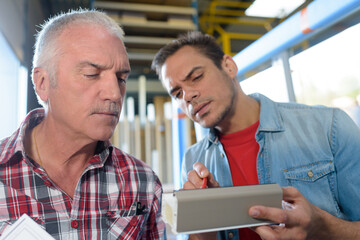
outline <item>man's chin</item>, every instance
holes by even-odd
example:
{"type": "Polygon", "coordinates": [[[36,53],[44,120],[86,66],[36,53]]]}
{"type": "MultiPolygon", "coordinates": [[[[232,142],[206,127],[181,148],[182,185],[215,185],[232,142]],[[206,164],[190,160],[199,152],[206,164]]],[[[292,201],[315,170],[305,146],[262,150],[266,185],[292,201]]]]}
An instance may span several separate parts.
{"type": "Polygon", "coordinates": [[[201,127],[206,128],[213,128],[214,126],[214,124],[210,123],[212,122],[202,120],[197,122],[199,123],[201,127]]]}
{"type": "Polygon", "coordinates": [[[106,129],[100,132],[98,132],[97,136],[95,138],[96,140],[101,141],[105,141],[110,140],[114,133],[114,129],[110,128],[111,129],[106,129]]]}

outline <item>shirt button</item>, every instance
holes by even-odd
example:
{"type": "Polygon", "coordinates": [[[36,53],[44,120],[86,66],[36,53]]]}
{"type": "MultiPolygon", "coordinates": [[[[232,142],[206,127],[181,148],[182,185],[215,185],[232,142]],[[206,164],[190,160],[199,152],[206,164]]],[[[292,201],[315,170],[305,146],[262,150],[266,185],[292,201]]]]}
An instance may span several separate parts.
{"type": "Polygon", "coordinates": [[[79,224],[77,220],[72,220],[71,223],[71,227],[77,229],[79,225],[79,224]]]}
{"type": "Polygon", "coordinates": [[[307,174],[308,176],[308,177],[312,178],[314,175],[312,171],[310,169],[307,174]]]}
{"type": "Polygon", "coordinates": [[[234,237],[234,233],[233,232],[229,232],[228,234],[228,238],[231,239],[234,237]]]}
{"type": "Polygon", "coordinates": [[[137,222],[136,218],[134,218],[130,220],[130,225],[132,226],[136,226],[137,222]]]}
{"type": "Polygon", "coordinates": [[[224,156],[224,154],[222,153],[220,155],[222,159],[224,156]]]}
{"type": "Polygon", "coordinates": [[[49,180],[45,180],[44,183],[47,187],[48,187],[52,186],[51,182],[49,180]]]}

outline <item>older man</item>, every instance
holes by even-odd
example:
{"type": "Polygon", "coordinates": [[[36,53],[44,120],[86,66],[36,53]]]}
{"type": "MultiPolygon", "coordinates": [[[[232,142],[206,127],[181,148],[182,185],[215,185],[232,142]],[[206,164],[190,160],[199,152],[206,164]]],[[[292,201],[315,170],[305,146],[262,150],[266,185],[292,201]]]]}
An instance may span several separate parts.
{"type": "Polygon", "coordinates": [[[0,232],[5,231],[9,225],[23,214],[27,214],[56,239],[160,239],[165,237],[164,224],[160,217],[160,206],[162,189],[160,181],[151,169],[141,161],[112,146],[109,141],[118,122],[126,89],[126,83],[130,70],[128,58],[122,39],[123,31],[116,23],[102,12],[84,10],[71,12],[54,17],[45,24],[37,37],[33,66],[33,83],[39,101],[45,108],[32,111],[14,134],[0,142],[0,232]]]}

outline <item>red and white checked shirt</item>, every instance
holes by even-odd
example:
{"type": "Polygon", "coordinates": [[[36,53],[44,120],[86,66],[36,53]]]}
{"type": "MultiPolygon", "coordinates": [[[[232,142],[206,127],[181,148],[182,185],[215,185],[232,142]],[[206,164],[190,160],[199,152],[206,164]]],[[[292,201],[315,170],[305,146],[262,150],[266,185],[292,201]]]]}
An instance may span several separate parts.
{"type": "Polygon", "coordinates": [[[81,176],[72,199],[57,186],[52,181],[38,164],[27,156],[24,150],[23,140],[26,130],[35,127],[44,117],[44,109],[38,109],[29,113],[25,120],[17,131],[12,136],[0,141],[0,234],[23,214],[26,213],[56,239],[165,239],[165,225],[161,218],[161,200],[162,188],[159,179],[147,165],[131,156],[114,147],[108,142],[102,142],[101,146],[91,160],[81,176]]]}

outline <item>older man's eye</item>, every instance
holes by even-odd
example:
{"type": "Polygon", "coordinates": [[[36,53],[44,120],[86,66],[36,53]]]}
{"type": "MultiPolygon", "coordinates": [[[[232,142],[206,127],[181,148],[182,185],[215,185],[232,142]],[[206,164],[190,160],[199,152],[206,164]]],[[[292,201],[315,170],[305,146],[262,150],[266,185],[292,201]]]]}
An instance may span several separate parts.
{"type": "Polygon", "coordinates": [[[119,83],[126,83],[128,78],[128,74],[117,74],[116,76],[119,83]]]}
{"type": "Polygon", "coordinates": [[[84,76],[88,78],[95,78],[99,77],[99,74],[85,74],[84,76]]]}
{"type": "Polygon", "coordinates": [[[126,83],[127,80],[123,78],[119,77],[117,78],[119,83],[126,83]]]}

